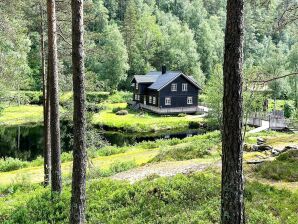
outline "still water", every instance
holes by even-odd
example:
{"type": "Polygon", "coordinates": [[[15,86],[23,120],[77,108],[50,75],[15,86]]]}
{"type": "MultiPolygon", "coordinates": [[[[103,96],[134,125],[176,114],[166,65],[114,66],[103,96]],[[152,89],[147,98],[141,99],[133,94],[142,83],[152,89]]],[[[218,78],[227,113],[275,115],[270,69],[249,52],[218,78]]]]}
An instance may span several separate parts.
{"type": "MultiPolygon", "coordinates": [[[[40,125],[33,126],[5,127],[0,127],[0,158],[10,157],[17,158],[30,161],[35,159],[43,154],[43,127],[40,125]]],[[[131,134],[118,132],[104,131],[97,129],[93,128],[92,132],[98,132],[99,135],[103,136],[103,140],[104,139],[112,145],[122,146],[127,145],[131,145],[139,142],[146,141],[152,141],[158,139],[163,139],[176,138],[183,139],[183,138],[195,135],[203,134],[205,132],[202,130],[198,130],[194,129],[164,132],[160,133],[136,134],[131,134]]],[[[66,122],[62,122],[61,127],[61,147],[63,151],[68,151],[72,149],[72,134],[73,130],[70,124],[66,122]]]]}

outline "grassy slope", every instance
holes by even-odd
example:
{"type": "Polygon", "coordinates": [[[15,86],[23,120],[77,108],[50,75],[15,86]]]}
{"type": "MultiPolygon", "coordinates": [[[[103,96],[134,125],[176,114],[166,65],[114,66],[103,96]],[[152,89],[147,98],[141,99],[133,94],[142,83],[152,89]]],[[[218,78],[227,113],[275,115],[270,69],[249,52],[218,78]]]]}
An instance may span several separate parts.
{"type": "MultiPolygon", "coordinates": [[[[150,149],[146,150],[140,149],[132,150],[123,153],[109,156],[99,157],[92,159],[92,163],[95,168],[108,169],[110,165],[116,162],[121,162],[134,161],[138,165],[146,163],[157,155],[158,151],[155,149],[150,149]]],[[[1,185],[6,185],[11,183],[16,182],[20,179],[25,178],[29,180],[33,183],[39,183],[43,181],[43,166],[38,166],[36,167],[31,167],[13,171],[0,173],[0,181],[1,185]]],[[[63,175],[69,175],[71,171],[72,162],[66,162],[62,164],[62,171],[63,175]]]]}
{"type": "MultiPolygon", "coordinates": [[[[138,165],[152,161],[179,160],[184,160],[198,158],[204,158],[208,159],[213,158],[220,158],[219,153],[220,147],[219,134],[217,131],[199,136],[195,136],[181,140],[176,139],[166,140],[158,140],[154,142],[146,142],[137,144],[134,146],[119,147],[109,146],[102,149],[96,152],[92,161],[95,167],[99,167],[104,169],[109,167],[113,163],[117,161],[122,162],[134,160],[138,165]]],[[[0,183],[7,184],[11,183],[22,176],[26,176],[33,182],[41,182],[43,179],[43,170],[41,165],[36,167],[31,167],[9,172],[0,172],[0,183]]],[[[271,132],[269,133],[263,133],[263,135],[267,135],[274,147],[276,143],[279,147],[283,141],[284,147],[288,142],[293,141],[298,142],[298,136],[293,134],[291,135],[271,132]]],[[[246,160],[253,160],[261,156],[266,156],[262,153],[256,152],[251,152],[249,153],[245,153],[244,158],[246,160]]],[[[71,162],[66,162],[62,164],[64,174],[69,174],[71,170],[71,162]]],[[[251,136],[247,138],[251,142],[255,142],[257,138],[251,136]]]]}
{"type": "MultiPolygon", "coordinates": [[[[195,136],[181,140],[177,139],[159,140],[152,142],[147,142],[139,143],[133,146],[118,147],[110,146],[105,147],[95,152],[92,156],[96,157],[91,161],[95,168],[99,167],[103,169],[107,168],[112,164],[118,161],[121,162],[125,162],[134,160],[138,165],[153,161],[176,160],[182,160],[198,158],[219,158],[219,154],[217,150],[217,145],[219,141],[219,132],[213,132],[211,133],[199,136],[195,136]],[[172,155],[172,151],[177,152],[178,157],[172,155]],[[187,157],[183,157],[184,154],[187,157]]],[[[5,172],[0,172],[0,184],[10,184],[21,177],[25,177],[31,181],[29,182],[41,182],[43,179],[43,170],[42,165],[33,167],[38,161],[34,161],[28,164],[29,167],[13,171],[5,172]]],[[[62,164],[62,170],[65,175],[71,173],[71,161],[62,164]]]]}
{"type": "Polygon", "coordinates": [[[202,122],[202,118],[193,118],[190,116],[183,117],[163,116],[152,115],[150,114],[139,115],[139,113],[130,111],[128,115],[123,116],[119,116],[112,112],[112,109],[116,107],[126,108],[127,104],[125,103],[120,103],[116,104],[112,104],[108,105],[106,110],[102,111],[99,113],[94,115],[92,119],[92,123],[98,125],[102,125],[107,126],[111,128],[119,129],[131,132],[151,132],[163,130],[176,129],[180,129],[185,128],[189,126],[190,122],[194,121],[195,122],[202,122]]]}
{"type": "Polygon", "coordinates": [[[42,116],[42,112],[43,108],[42,106],[30,105],[24,105],[20,106],[11,106],[4,109],[0,116],[0,125],[11,125],[9,126],[19,125],[30,124],[42,122],[43,117],[42,116]]]}

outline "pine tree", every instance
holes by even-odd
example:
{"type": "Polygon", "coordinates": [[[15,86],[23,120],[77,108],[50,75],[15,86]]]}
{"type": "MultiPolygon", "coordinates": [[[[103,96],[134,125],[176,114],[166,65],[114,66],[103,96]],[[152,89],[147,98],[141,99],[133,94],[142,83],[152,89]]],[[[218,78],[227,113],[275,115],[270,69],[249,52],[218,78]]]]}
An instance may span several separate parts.
{"type": "Polygon", "coordinates": [[[83,0],[72,0],[72,51],[73,73],[73,84],[74,106],[74,112],[73,116],[74,126],[74,137],[73,160],[72,185],[71,210],[70,223],[77,224],[85,223],[86,189],[86,167],[87,163],[86,140],[86,136],[85,101],[84,68],[84,59],[83,18],[83,0]]]}
{"type": "Polygon", "coordinates": [[[49,87],[48,83],[50,83],[46,80],[48,80],[45,69],[45,47],[44,28],[44,24],[43,1],[40,1],[40,37],[41,51],[41,71],[42,79],[43,101],[43,108],[44,128],[44,154],[43,152],[44,158],[44,184],[45,186],[49,185],[49,184],[51,180],[51,155],[50,134],[50,120],[49,99],[49,89],[46,87],[49,87]]]}
{"type": "Polygon", "coordinates": [[[243,190],[243,150],[242,121],[243,117],[242,98],[242,84],[243,62],[244,25],[244,0],[228,0],[227,5],[227,17],[225,39],[224,68],[223,66],[224,82],[223,113],[222,151],[222,192],[221,221],[222,224],[241,224],[245,223],[243,190]]]}
{"type": "Polygon", "coordinates": [[[62,191],[61,162],[60,135],[60,127],[59,104],[59,98],[58,75],[58,69],[57,46],[57,30],[56,17],[55,0],[47,0],[48,26],[48,65],[49,79],[50,93],[49,97],[50,101],[50,106],[51,140],[51,164],[52,162],[51,171],[51,178],[52,191],[59,193],[62,191]]]}

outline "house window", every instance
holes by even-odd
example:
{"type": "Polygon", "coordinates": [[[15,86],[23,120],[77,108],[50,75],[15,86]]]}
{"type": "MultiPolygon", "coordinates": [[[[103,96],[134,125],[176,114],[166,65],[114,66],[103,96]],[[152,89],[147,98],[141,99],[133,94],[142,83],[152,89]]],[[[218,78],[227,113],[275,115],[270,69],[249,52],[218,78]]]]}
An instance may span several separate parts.
{"type": "Polygon", "coordinates": [[[188,84],[186,83],[182,83],[182,91],[186,92],[187,90],[188,92],[188,84]]]}
{"type": "Polygon", "coordinates": [[[149,102],[151,105],[152,101],[152,96],[149,96],[149,102]]]}
{"type": "Polygon", "coordinates": [[[166,97],[165,100],[165,105],[171,105],[171,98],[170,97],[166,97]]]}
{"type": "Polygon", "coordinates": [[[187,103],[188,105],[192,105],[193,103],[193,97],[187,97],[187,103]]]}
{"type": "Polygon", "coordinates": [[[138,96],[138,100],[140,100],[140,95],[136,95],[138,96]]]}
{"type": "Polygon", "coordinates": [[[155,106],[156,102],[156,97],[154,95],[153,99],[153,103],[155,106]]]}
{"type": "Polygon", "coordinates": [[[136,90],[140,89],[139,88],[139,86],[137,82],[136,84],[136,90]]]}
{"type": "Polygon", "coordinates": [[[135,95],[135,100],[138,100],[138,94],[135,95]]]}
{"type": "Polygon", "coordinates": [[[175,83],[174,82],[171,86],[171,91],[177,91],[177,84],[175,83]]]}

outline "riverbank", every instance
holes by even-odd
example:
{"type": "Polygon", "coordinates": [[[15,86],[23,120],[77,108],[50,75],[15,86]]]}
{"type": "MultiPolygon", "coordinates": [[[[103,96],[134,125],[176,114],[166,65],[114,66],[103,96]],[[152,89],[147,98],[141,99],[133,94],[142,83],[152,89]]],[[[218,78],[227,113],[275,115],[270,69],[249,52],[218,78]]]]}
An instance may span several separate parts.
{"type": "MultiPolygon", "coordinates": [[[[128,146],[121,147],[113,146],[106,146],[100,149],[88,149],[88,156],[90,161],[95,167],[108,168],[109,166],[104,164],[110,164],[117,161],[120,162],[127,162],[128,158],[137,162],[137,164],[145,164],[149,162],[178,161],[196,159],[200,158],[207,159],[220,159],[220,149],[221,145],[220,140],[220,133],[217,131],[205,134],[181,139],[162,139],[154,141],[143,142],[128,146]]],[[[29,177],[34,182],[42,182],[43,178],[43,160],[41,157],[31,162],[23,161],[12,159],[11,161],[5,160],[0,160],[2,172],[0,172],[0,183],[4,184],[9,184],[13,182],[21,176],[29,177]]],[[[255,144],[259,136],[265,137],[268,143],[273,147],[279,149],[292,144],[298,144],[298,136],[294,134],[289,134],[273,132],[262,132],[264,133],[251,134],[246,137],[246,142],[248,143],[255,144]]],[[[62,165],[64,174],[69,174],[71,170],[72,152],[66,152],[62,154],[62,165]]],[[[265,154],[257,152],[247,152],[243,155],[245,160],[252,160],[259,157],[263,158],[267,156],[265,154]]]]}

